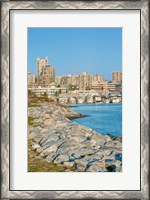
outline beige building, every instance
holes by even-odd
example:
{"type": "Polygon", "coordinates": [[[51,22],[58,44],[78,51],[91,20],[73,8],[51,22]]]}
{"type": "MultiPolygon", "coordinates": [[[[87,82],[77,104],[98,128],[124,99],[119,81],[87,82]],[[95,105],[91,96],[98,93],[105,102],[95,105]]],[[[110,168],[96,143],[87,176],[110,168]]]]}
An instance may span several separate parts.
{"type": "Polygon", "coordinates": [[[46,56],[45,59],[37,58],[37,77],[38,85],[45,87],[52,85],[50,84],[54,82],[55,82],[55,71],[54,67],[48,64],[48,59],[46,56]]]}
{"type": "Polygon", "coordinates": [[[72,76],[72,85],[78,86],[77,85],[77,76],[72,76]]]}
{"type": "Polygon", "coordinates": [[[55,70],[53,66],[48,65],[43,67],[43,71],[42,75],[46,75],[52,77],[53,78],[53,82],[54,82],[55,76],[55,70]]]}
{"type": "Polygon", "coordinates": [[[69,74],[66,76],[56,76],[55,79],[56,86],[60,85],[59,86],[69,85],[73,86],[77,86],[77,76],[75,75],[69,74]]]}
{"type": "Polygon", "coordinates": [[[108,91],[112,91],[116,90],[116,87],[114,83],[109,83],[108,81],[104,81],[100,83],[100,86],[101,90],[108,91]]]}
{"type": "Polygon", "coordinates": [[[55,82],[56,86],[60,86],[61,84],[62,76],[56,76],[55,78],[55,82]]]}
{"type": "Polygon", "coordinates": [[[46,92],[49,98],[57,96],[56,95],[56,93],[62,93],[60,94],[66,93],[66,88],[58,88],[54,86],[48,87],[44,87],[38,86],[40,87],[33,88],[29,88],[30,90],[34,92],[37,96],[40,96],[46,92]]]}
{"type": "Polygon", "coordinates": [[[91,75],[86,72],[82,72],[84,73],[77,75],[77,84],[80,90],[85,90],[90,89],[91,81],[91,75]]]}
{"type": "Polygon", "coordinates": [[[38,85],[45,87],[47,87],[51,85],[52,82],[53,84],[53,79],[50,77],[46,75],[42,75],[44,76],[40,76],[38,79],[38,83],[40,83],[38,85]]]}
{"type": "Polygon", "coordinates": [[[69,86],[73,86],[70,88],[75,88],[81,90],[88,90],[92,88],[93,87],[98,87],[103,80],[102,76],[98,75],[99,74],[93,75],[89,74],[86,72],[76,75],[69,74],[66,76],[56,76],[55,82],[58,87],[58,85],[61,86],[67,85],[69,86]]]}
{"type": "Polygon", "coordinates": [[[47,66],[48,64],[48,59],[46,56],[45,59],[42,59],[38,57],[37,60],[37,76],[38,76],[42,75],[43,71],[43,67],[47,66]]]}
{"type": "Polygon", "coordinates": [[[100,84],[93,85],[92,84],[91,89],[96,90],[100,90],[108,92],[109,91],[115,91],[116,89],[116,85],[114,83],[110,83],[107,81],[103,81],[99,83],[100,84]]]}
{"type": "Polygon", "coordinates": [[[72,85],[77,85],[77,76],[76,75],[68,74],[66,78],[67,80],[67,84],[72,85]]]}
{"type": "Polygon", "coordinates": [[[35,75],[29,72],[28,71],[27,79],[28,83],[28,87],[33,87],[35,84],[35,75]]]}
{"type": "Polygon", "coordinates": [[[91,88],[95,87],[99,87],[101,82],[103,81],[103,80],[102,76],[98,75],[98,74],[94,75],[90,75],[92,76],[91,84],[91,88]]]}
{"type": "Polygon", "coordinates": [[[112,81],[116,83],[122,83],[122,72],[113,72],[112,75],[112,81]]]}
{"type": "Polygon", "coordinates": [[[73,75],[72,74],[68,74],[66,77],[66,82],[68,85],[72,85],[72,79],[73,75]]]}

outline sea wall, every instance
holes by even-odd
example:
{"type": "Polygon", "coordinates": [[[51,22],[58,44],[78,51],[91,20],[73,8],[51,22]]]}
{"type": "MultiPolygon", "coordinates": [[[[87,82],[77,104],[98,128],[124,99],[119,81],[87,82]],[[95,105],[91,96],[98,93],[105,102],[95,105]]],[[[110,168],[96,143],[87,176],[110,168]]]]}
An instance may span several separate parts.
{"type": "Polygon", "coordinates": [[[37,154],[35,159],[39,159],[43,162],[54,163],[60,166],[65,166],[65,171],[88,172],[118,172],[122,171],[122,145],[121,138],[113,137],[107,135],[103,135],[95,131],[90,128],[74,123],[70,119],[78,117],[86,117],[72,110],[68,107],[54,103],[48,103],[46,104],[41,104],[36,107],[32,107],[28,108],[28,139],[30,142],[32,147],[32,151],[35,151],[37,154]]]}

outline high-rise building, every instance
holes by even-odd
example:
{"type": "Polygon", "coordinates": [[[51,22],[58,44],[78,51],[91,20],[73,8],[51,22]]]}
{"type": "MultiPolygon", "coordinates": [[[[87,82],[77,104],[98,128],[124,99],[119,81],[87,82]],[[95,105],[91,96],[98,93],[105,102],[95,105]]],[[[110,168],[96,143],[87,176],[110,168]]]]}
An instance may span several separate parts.
{"type": "Polygon", "coordinates": [[[93,75],[92,75],[86,72],[83,72],[83,73],[76,75],[69,74],[65,76],[56,76],[55,82],[57,86],[58,85],[62,87],[65,86],[68,88],[74,88],[82,90],[88,90],[92,88],[94,85],[94,87],[98,87],[99,85],[103,80],[102,76],[98,75],[99,74],[93,75]]]}
{"type": "Polygon", "coordinates": [[[55,68],[52,66],[48,65],[43,67],[43,71],[42,76],[47,76],[51,77],[52,82],[56,81],[55,80],[55,68]]]}
{"type": "Polygon", "coordinates": [[[45,57],[45,59],[42,59],[38,57],[37,60],[37,76],[43,75],[42,74],[43,70],[43,66],[44,67],[48,65],[48,57],[45,57]]]}
{"type": "Polygon", "coordinates": [[[69,88],[71,88],[71,86],[74,86],[75,89],[77,85],[77,76],[75,75],[69,74],[65,76],[56,76],[55,79],[55,84],[58,86],[64,87],[65,86],[69,88]]]}
{"type": "Polygon", "coordinates": [[[73,85],[73,86],[77,85],[77,79],[76,75],[68,74],[66,77],[67,81],[68,86],[69,85],[73,85]]]}
{"type": "Polygon", "coordinates": [[[28,87],[33,87],[35,84],[35,75],[29,72],[28,73],[27,77],[28,83],[28,87]]]}
{"type": "Polygon", "coordinates": [[[122,83],[122,72],[113,72],[112,75],[112,81],[116,83],[122,83]]]}
{"type": "Polygon", "coordinates": [[[103,77],[97,74],[95,75],[91,75],[92,79],[91,80],[91,87],[94,87],[92,86],[98,87],[101,82],[103,81],[103,77]]]}
{"type": "Polygon", "coordinates": [[[56,76],[55,79],[55,83],[57,87],[60,86],[61,86],[61,81],[63,76],[56,76]]]}
{"type": "Polygon", "coordinates": [[[48,59],[46,56],[45,59],[37,58],[37,75],[38,85],[45,87],[50,85],[51,83],[55,82],[55,68],[52,66],[48,64],[48,59]]]}

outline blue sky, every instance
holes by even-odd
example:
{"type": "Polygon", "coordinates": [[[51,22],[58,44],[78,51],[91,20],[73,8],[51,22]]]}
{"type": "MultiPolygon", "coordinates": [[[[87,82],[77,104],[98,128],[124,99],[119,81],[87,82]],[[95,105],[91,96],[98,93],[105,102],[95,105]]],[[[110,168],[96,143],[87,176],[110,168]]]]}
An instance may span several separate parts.
{"type": "Polygon", "coordinates": [[[49,64],[55,67],[56,76],[57,75],[76,74],[84,72],[87,72],[91,74],[98,74],[102,75],[105,79],[110,80],[112,79],[112,71],[122,71],[122,28],[28,28],[28,72],[36,74],[36,59],[38,56],[42,58],[49,57],[49,64]]]}

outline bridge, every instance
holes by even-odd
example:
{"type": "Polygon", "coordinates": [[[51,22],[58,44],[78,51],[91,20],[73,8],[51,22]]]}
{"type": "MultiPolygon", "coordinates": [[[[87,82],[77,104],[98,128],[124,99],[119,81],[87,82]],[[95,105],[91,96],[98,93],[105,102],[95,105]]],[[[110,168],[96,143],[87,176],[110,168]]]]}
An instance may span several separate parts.
{"type": "Polygon", "coordinates": [[[100,102],[101,100],[101,95],[98,93],[68,93],[64,94],[60,94],[58,98],[58,101],[62,103],[72,104],[81,103],[93,103],[100,102]]]}

